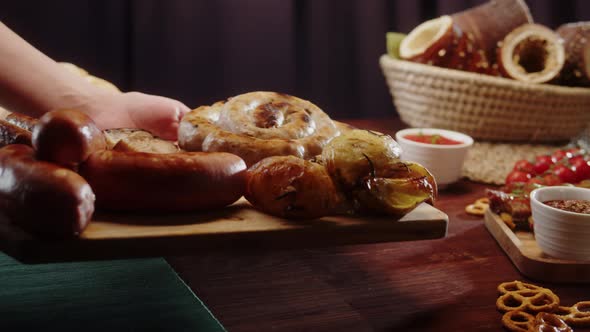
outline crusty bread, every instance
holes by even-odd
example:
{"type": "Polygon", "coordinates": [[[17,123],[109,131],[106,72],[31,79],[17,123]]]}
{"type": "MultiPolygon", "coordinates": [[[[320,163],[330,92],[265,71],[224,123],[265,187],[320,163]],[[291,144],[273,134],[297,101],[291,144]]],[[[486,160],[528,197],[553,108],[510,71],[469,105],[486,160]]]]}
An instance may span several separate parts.
{"type": "Polygon", "coordinates": [[[153,135],[147,131],[139,129],[125,128],[118,128],[116,129],[108,129],[103,131],[106,139],[108,149],[112,149],[119,141],[130,136],[138,136],[148,138],[153,138],[153,135]]]}
{"type": "Polygon", "coordinates": [[[179,152],[178,146],[172,142],[155,137],[149,132],[141,129],[121,128],[119,129],[109,129],[104,131],[108,149],[131,152],[145,152],[162,154],[179,152]]]}

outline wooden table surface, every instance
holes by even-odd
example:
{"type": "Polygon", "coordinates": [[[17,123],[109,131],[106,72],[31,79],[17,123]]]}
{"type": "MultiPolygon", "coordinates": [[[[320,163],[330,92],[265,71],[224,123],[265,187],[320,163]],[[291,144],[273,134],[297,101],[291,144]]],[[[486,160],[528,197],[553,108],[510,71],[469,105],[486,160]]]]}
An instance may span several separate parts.
{"type": "MultiPolygon", "coordinates": [[[[167,257],[168,261],[190,287],[205,303],[229,331],[419,331],[501,331],[500,314],[495,307],[498,284],[505,281],[520,280],[532,282],[520,274],[484,226],[483,219],[467,215],[464,211],[465,205],[482,196],[486,186],[465,181],[461,181],[442,192],[436,206],[449,215],[449,230],[446,239],[375,244],[292,251],[204,253],[181,257],[167,257]]],[[[590,299],[590,285],[554,284],[534,282],[554,290],[565,305],[590,299]]],[[[403,126],[397,119],[347,121],[361,128],[368,128],[392,134],[403,126]]]]}

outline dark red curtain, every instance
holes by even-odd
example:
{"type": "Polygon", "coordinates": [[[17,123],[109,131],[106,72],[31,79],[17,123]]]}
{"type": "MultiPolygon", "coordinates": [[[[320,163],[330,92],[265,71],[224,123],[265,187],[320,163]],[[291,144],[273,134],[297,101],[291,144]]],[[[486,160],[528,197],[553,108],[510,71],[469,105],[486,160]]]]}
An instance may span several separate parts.
{"type": "MultiPolygon", "coordinates": [[[[217,0],[213,1],[169,0],[112,0],[92,1],[68,0],[46,1],[19,0],[0,2],[0,20],[56,60],[73,62],[100,76],[112,81],[125,90],[138,90],[176,98],[193,107],[252,90],[271,90],[284,92],[312,100],[335,118],[394,116],[395,112],[378,65],[378,58],[385,50],[385,31],[407,32],[423,20],[459,11],[484,2],[480,0],[281,0],[217,0]]],[[[590,0],[526,0],[536,21],[552,27],[568,22],[590,20],[590,0]]]]}

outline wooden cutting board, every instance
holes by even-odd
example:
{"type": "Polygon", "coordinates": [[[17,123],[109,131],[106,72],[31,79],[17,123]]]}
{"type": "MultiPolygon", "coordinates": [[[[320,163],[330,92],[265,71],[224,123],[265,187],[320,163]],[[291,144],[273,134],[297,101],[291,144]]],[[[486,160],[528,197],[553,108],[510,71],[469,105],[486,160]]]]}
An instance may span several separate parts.
{"type": "Polygon", "coordinates": [[[571,260],[565,260],[551,257],[543,253],[536,242],[532,232],[524,231],[512,231],[501,219],[498,215],[487,209],[485,216],[485,223],[486,227],[520,272],[527,277],[541,281],[552,282],[575,283],[590,283],[590,263],[571,260]]]}
{"type": "Polygon", "coordinates": [[[79,239],[68,241],[43,241],[5,222],[0,223],[0,244],[5,252],[23,261],[41,261],[113,258],[140,256],[192,254],[206,250],[255,250],[303,248],[368,243],[430,239],[444,237],[447,231],[448,215],[425,203],[400,219],[389,217],[341,216],[324,218],[316,220],[287,220],[267,215],[253,209],[244,198],[222,210],[206,213],[156,214],[96,213],[92,222],[79,239]]]}

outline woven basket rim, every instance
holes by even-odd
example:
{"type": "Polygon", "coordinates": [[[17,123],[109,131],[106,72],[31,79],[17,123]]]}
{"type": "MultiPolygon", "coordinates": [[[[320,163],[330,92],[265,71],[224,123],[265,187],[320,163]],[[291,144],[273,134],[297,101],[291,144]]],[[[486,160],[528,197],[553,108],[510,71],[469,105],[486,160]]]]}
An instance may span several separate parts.
{"type": "Polygon", "coordinates": [[[387,54],[383,54],[380,58],[379,62],[383,68],[392,67],[402,68],[403,70],[438,76],[458,80],[466,80],[476,82],[485,85],[497,85],[509,88],[537,90],[541,92],[563,94],[572,94],[576,95],[583,94],[590,94],[590,88],[560,86],[549,84],[544,84],[524,82],[502,77],[498,77],[481,74],[445,68],[402,60],[393,58],[387,54]]]}

